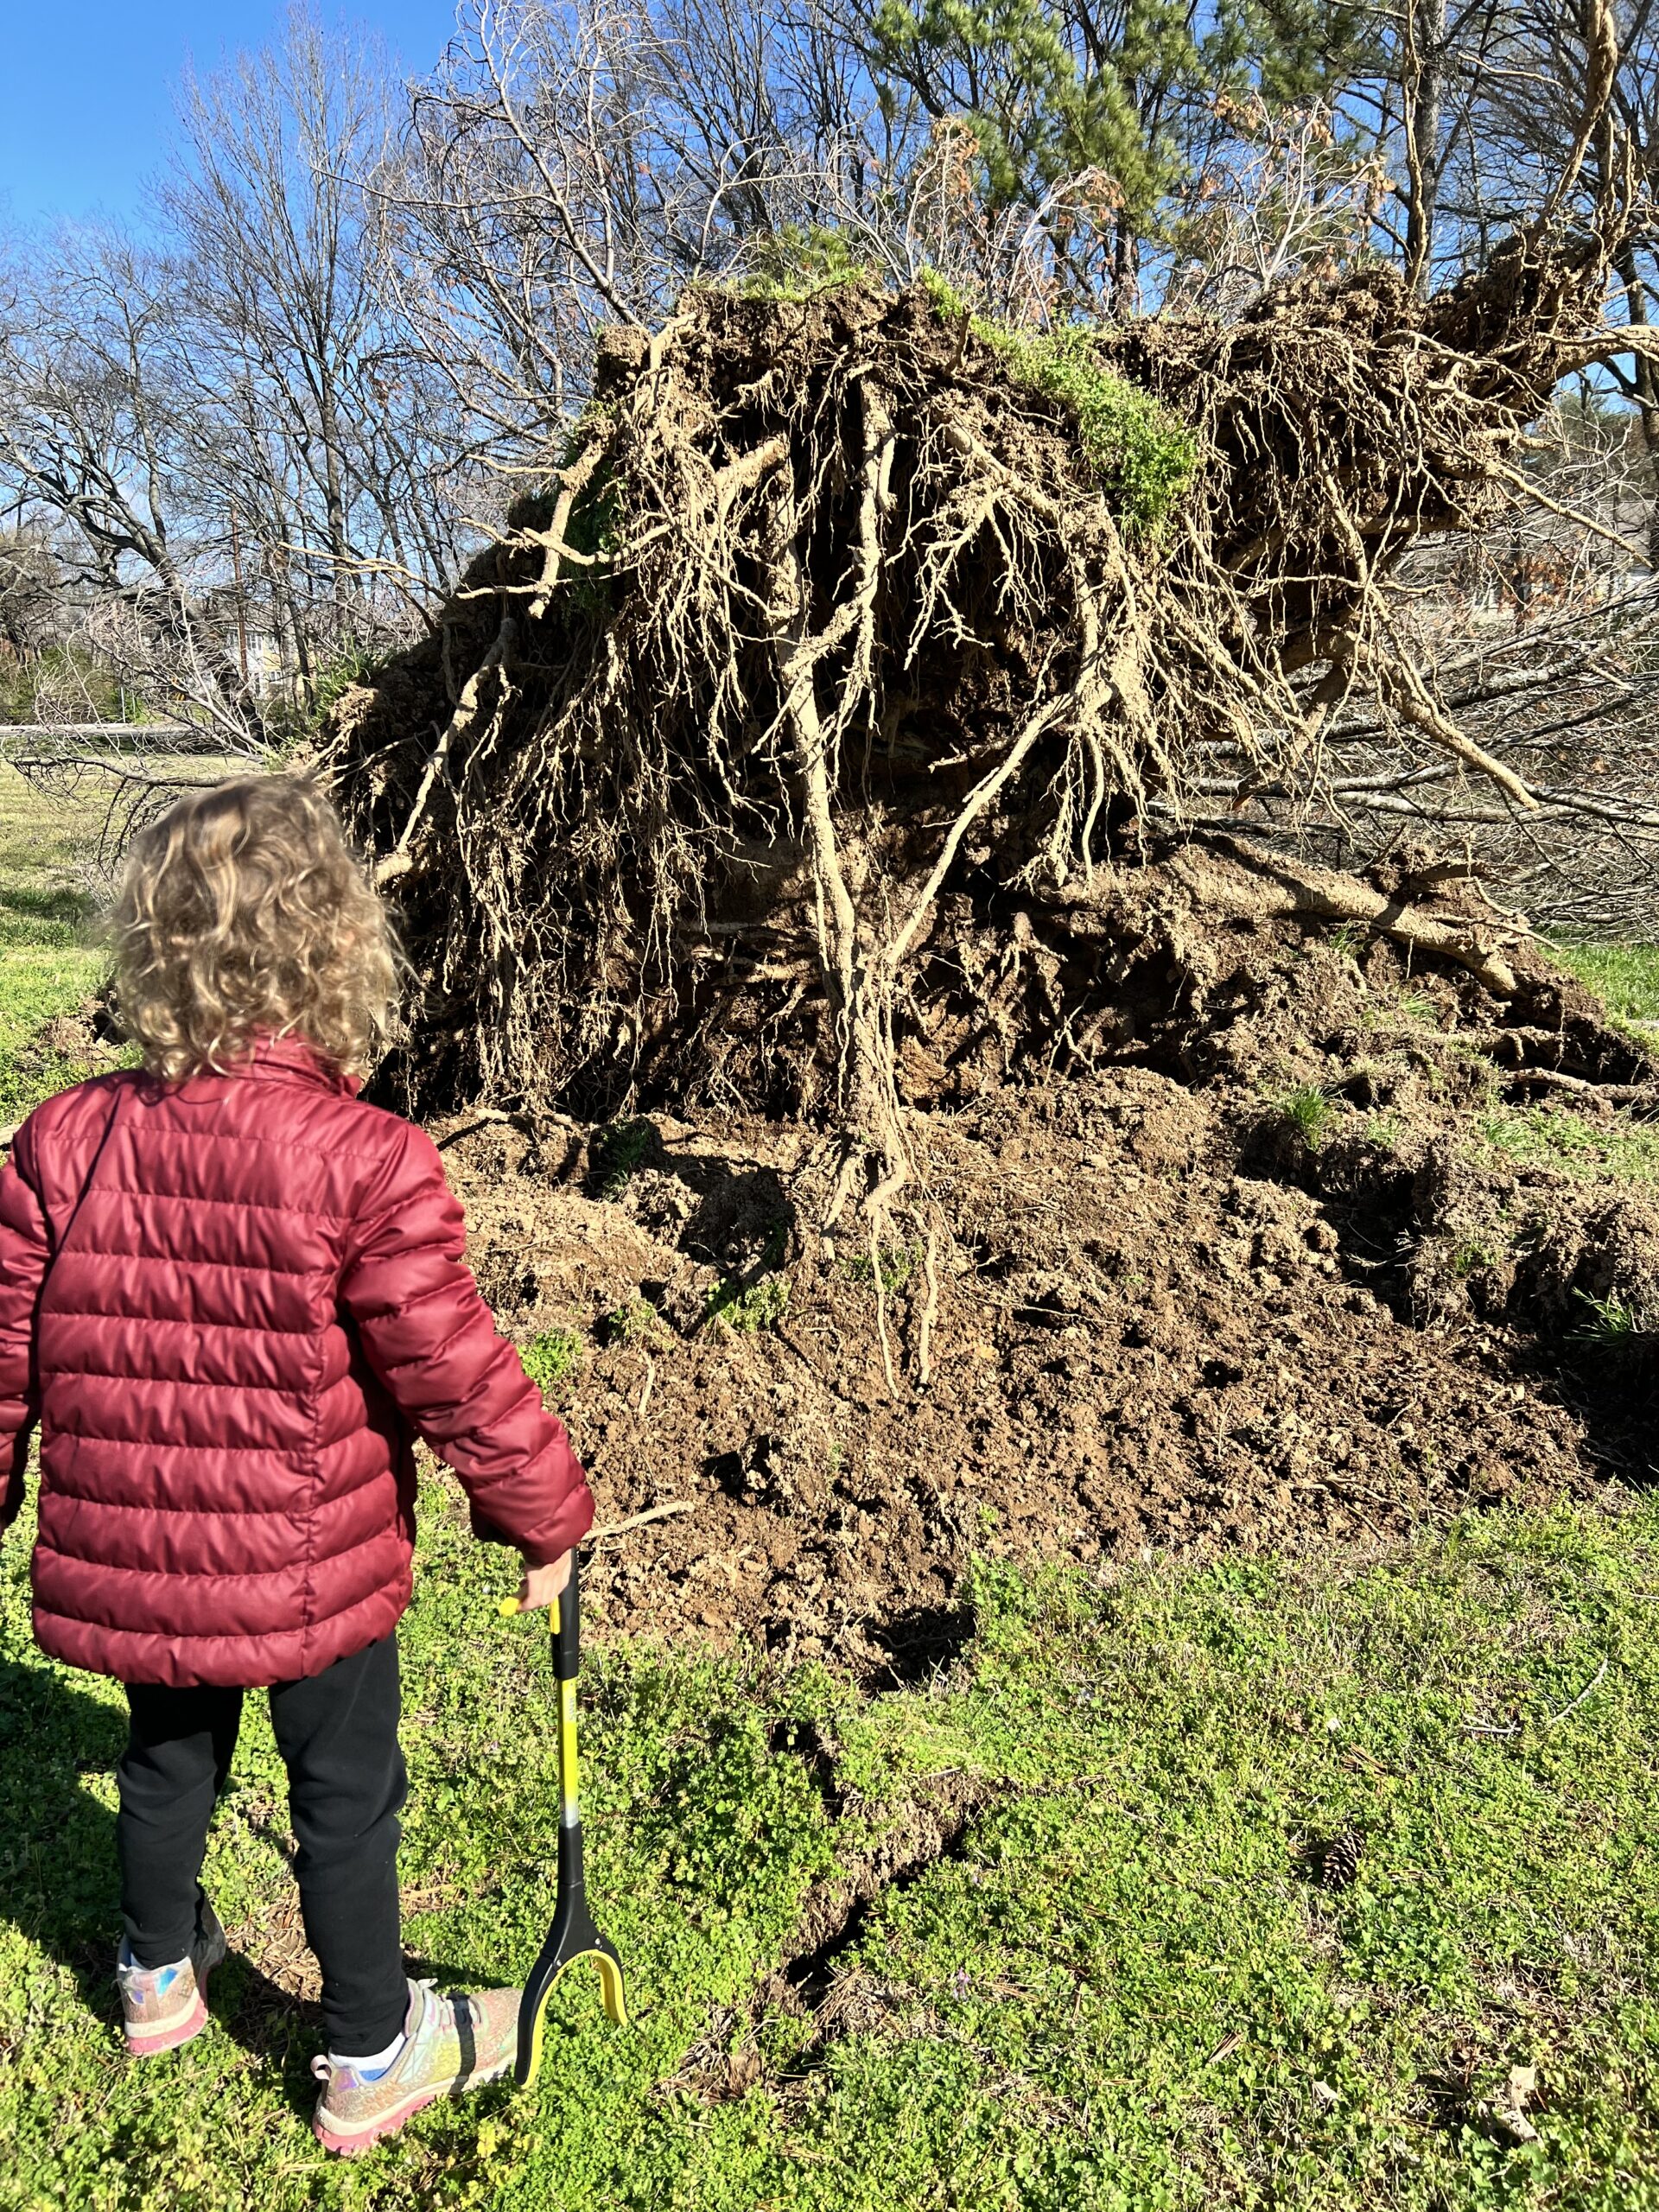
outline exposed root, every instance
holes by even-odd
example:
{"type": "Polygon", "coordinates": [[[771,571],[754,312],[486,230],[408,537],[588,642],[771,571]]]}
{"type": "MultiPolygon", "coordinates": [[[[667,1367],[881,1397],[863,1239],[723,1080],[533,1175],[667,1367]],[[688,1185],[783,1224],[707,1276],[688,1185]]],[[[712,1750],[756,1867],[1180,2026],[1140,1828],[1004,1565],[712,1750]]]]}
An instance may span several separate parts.
{"type": "MultiPolygon", "coordinates": [[[[1038,1007],[1050,1062],[1095,1057],[1110,1041],[1114,1016],[1105,980],[1084,1004],[1067,997],[1053,931],[1077,925],[1098,875],[1135,851],[1153,805],[1179,823],[1205,751],[1224,747],[1281,789],[1325,787],[1334,711],[1360,696],[1400,741],[1451,755],[1518,808],[1533,805],[1525,781],[1460,730],[1395,641],[1388,579],[1402,552],[1423,532],[1475,528],[1517,494],[1514,455],[1596,316],[1617,210],[1604,237],[1567,244],[1541,228],[1516,238],[1484,274],[1433,302],[1416,301],[1391,273],[1357,269],[1331,283],[1299,283],[1230,327],[1155,318],[1100,340],[1101,361],[1189,424],[1200,455],[1198,474],[1159,529],[1136,510],[1128,464],[1086,450],[1064,401],[1014,379],[995,348],[941,318],[928,297],[849,285],[804,302],[699,293],[656,335],[613,334],[601,353],[594,403],[544,495],[524,502],[445,612],[440,636],[348,696],[336,713],[334,767],[356,830],[397,887],[423,1001],[398,1074],[416,1107],[490,1096],[504,1106],[563,1100],[592,1113],[652,1092],[770,1102],[834,1117],[844,1134],[821,1226],[838,1231],[855,1211],[868,1245],[890,1376],[882,1252],[925,1246],[932,1294],[912,1357],[925,1372],[936,1267],[937,1223],[901,1106],[918,1052],[942,1047],[944,1004],[973,1003],[1010,1060],[1038,1007]]],[[[1431,915],[1406,899],[1249,847],[1212,887],[1260,910],[1362,921],[1427,956],[1454,962],[1505,999],[1515,985],[1503,923],[1431,915]]]]}
{"type": "Polygon", "coordinates": [[[1512,999],[1517,988],[1515,973],[1493,946],[1479,942],[1485,936],[1512,941],[1527,934],[1523,926],[1496,925],[1490,932],[1447,923],[1376,891],[1353,877],[1300,861],[1293,862],[1239,838],[1211,839],[1249,872],[1246,878],[1208,866],[1203,847],[1195,846],[1175,859],[1173,871],[1223,912],[1230,911],[1255,918],[1299,914],[1360,922],[1395,941],[1465,968],[1498,999],[1512,999]]]}

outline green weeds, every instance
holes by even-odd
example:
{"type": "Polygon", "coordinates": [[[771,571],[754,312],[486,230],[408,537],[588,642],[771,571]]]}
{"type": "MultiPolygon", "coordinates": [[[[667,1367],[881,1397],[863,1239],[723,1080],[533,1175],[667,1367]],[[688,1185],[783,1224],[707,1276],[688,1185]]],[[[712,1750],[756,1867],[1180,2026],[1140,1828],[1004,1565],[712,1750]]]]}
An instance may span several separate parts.
{"type": "Polygon", "coordinates": [[[1577,1288],[1574,1294],[1585,1309],[1586,1317],[1576,1334],[1580,1340],[1606,1350],[1630,1351],[1649,1334],[1644,1319],[1637,1309],[1615,1295],[1599,1297],[1577,1288]]]}
{"type": "Polygon", "coordinates": [[[607,1341],[612,1343],[645,1343],[661,1335],[664,1324],[657,1310],[644,1296],[637,1296],[622,1303],[606,1315],[601,1325],[607,1341]]]}
{"type": "Polygon", "coordinates": [[[1497,1258],[1487,1244],[1477,1239],[1463,1239],[1454,1246],[1452,1257],[1454,1274],[1461,1281],[1478,1273],[1492,1271],[1497,1265],[1497,1258]]]}
{"type": "Polygon", "coordinates": [[[1410,1027],[1439,1027],[1440,1012],[1432,998],[1419,990],[1406,988],[1390,1003],[1370,1002],[1360,1010],[1360,1025],[1368,1031],[1386,1033],[1410,1027]]]}
{"type": "Polygon", "coordinates": [[[645,1118],[614,1122],[598,1133],[592,1141],[590,1181],[596,1196],[614,1201],[649,1155],[655,1136],[654,1126],[645,1118]]]}
{"type": "MultiPolygon", "coordinates": [[[[907,1243],[899,1246],[881,1248],[879,1255],[880,1281],[885,1294],[904,1289],[925,1261],[923,1247],[907,1243]]],[[[878,1263],[868,1250],[841,1255],[836,1266],[851,1281],[866,1286],[874,1283],[878,1263]]]]}
{"type": "Polygon", "coordinates": [[[1092,332],[1086,326],[1069,325],[1046,331],[1027,331],[976,315],[944,277],[930,270],[922,278],[942,319],[959,326],[966,319],[974,336],[997,356],[1010,379],[1063,404],[1075,421],[1088,469],[1111,495],[1123,522],[1131,529],[1155,535],[1192,481],[1198,467],[1198,448],[1191,430],[1154,397],[1106,369],[1092,332]]]}
{"type": "Polygon", "coordinates": [[[709,1292],[704,1312],[708,1319],[744,1334],[776,1328],[785,1318],[790,1302],[791,1287],[788,1275],[772,1273],[745,1287],[728,1278],[723,1278],[709,1292]]]}
{"type": "Polygon", "coordinates": [[[520,1357],[527,1375],[545,1395],[558,1393],[582,1369],[583,1347],[581,1337],[572,1330],[543,1332],[520,1347],[520,1357]]]}

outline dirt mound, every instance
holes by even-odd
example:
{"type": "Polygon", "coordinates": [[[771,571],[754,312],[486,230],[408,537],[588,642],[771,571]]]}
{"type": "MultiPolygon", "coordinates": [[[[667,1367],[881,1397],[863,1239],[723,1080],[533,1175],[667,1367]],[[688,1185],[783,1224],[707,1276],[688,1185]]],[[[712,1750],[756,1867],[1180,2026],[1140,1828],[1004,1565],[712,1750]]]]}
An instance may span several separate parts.
{"type": "MultiPolygon", "coordinates": [[[[550,1386],[595,1476],[601,1528],[657,1515],[598,1544],[591,1589],[605,1625],[827,1653],[874,1680],[913,1680],[955,1648],[971,1557],[1063,1558],[1372,1541],[1473,1504],[1592,1493],[1648,1468],[1649,1330],[1659,1318],[1659,1213],[1639,1179],[1649,1172],[1643,1108],[1659,1095],[1647,1053],[1535,951],[1512,947],[1513,995],[1497,999],[1463,967],[1356,928],[1296,916],[1224,914],[1179,855],[1102,889],[1092,943],[1116,986],[1109,1055],[1091,1068],[1011,1082],[991,1046],[917,1078],[917,1160],[949,1228],[929,1389],[884,1374],[868,1257],[817,1230],[834,1148],[800,1126],[713,1112],[602,1126],[463,1116],[439,1132],[470,1217],[475,1264],[505,1325],[569,1372],[550,1386]]],[[[917,1322],[920,1254],[899,1246],[882,1254],[884,1301],[899,1337],[917,1322]]],[[[1424,909],[1478,926],[1478,900],[1455,887],[1424,909]]]]}

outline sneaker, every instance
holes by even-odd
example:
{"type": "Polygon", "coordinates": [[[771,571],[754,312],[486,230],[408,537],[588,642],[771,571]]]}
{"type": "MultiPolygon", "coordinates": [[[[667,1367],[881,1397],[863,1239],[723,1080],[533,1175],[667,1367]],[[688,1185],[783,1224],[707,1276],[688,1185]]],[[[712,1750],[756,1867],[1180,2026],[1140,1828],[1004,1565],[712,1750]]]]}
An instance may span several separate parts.
{"type": "Polygon", "coordinates": [[[326,2084],[314,2116],[314,2132],[327,2150],[347,2156],[357,2155],[440,2097],[456,2095],[500,2076],[512,2066],[516,2052],[519,1990],[503,1988],[442,1998],[435,1995],[430,1981],[411,1982],[404,2044],[389,2067],[376,2077],[365,2078],[351,2067],[334,2067],[325,2055],[313,2060],[313,2074],[326,2084]]]}
{"type": "Polygon", "coordinates": [[[207,2023],[206,1999],[209,1976],[227,1955],[226,1935],[210,1904],[203,1897],[199,1906],[196,1938],[187,1961],[156,1970],[143,1969],[131,1959],[124,1941],[118,1955],[117,1979],[121,1996],[126,2049],[131,2057],[145,2057],[174,2049],[193,2039],[207,2023]]]}

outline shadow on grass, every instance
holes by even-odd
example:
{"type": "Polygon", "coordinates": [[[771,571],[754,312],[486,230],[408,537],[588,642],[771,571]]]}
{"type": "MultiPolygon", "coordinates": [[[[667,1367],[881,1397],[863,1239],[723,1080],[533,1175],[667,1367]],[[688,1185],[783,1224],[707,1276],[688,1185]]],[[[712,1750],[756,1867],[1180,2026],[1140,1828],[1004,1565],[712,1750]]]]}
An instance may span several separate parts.
{"type": "MultiPolygon", "coordinates": [[[[73,1977],[77,1996],[93,2023],[112,2040],[120,2035],[120,2011],[112,1968],[121,1931],[115,1814],[83,1784],[89,1775],[111,1775],[126,1742],[125,1713],[74,1688],[51,1664],[0,1657],[0,1920],[10,1922],[73,1977]]],[[[285,1990],[237,1947],[234,1932],[230,1956],[209,1985],[209,2009],[215,2023],[245,2050],[280,2073],[287,2102],[308,2120],[317,2093],[309,2059],[323,2041],[321,2006],[285,1990]]],[[[442,1984],[476,1986],[478,1980],[438,1961],[410,1957],[410,1972],[434,1975],[442,1984]]]]}
{"type": "Polygon", "coordinates": [[[35,886],[11,883],[0,889],[0,913],[79,927],[88,924],[98,912],[98,902],[90,893],[71,887],[35,886]]]}

